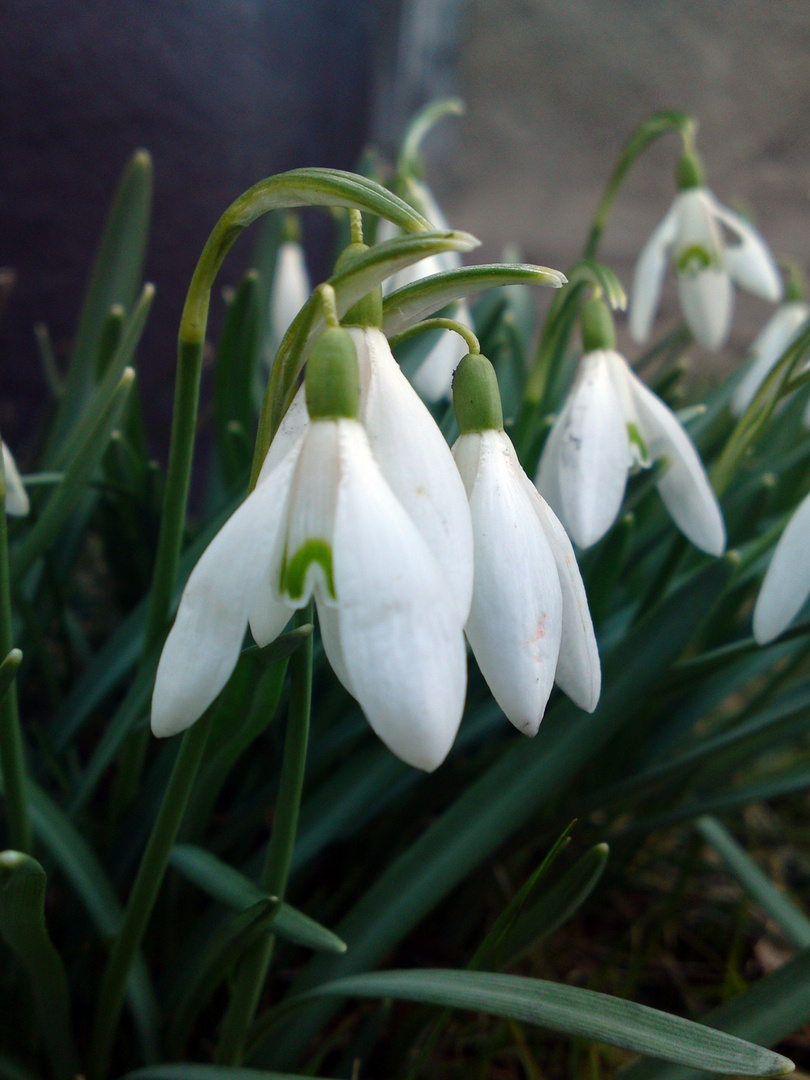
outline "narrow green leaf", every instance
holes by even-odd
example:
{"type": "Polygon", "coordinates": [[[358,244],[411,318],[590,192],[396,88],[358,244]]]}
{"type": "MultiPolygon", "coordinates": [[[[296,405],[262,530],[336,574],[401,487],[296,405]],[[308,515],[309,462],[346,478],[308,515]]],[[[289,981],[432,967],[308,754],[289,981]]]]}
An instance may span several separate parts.
{"type": "Polygon", "coordinates": [[[559,289],[566,281],[565,274],[544,266],[508,264],[489,264],[465,267],[435,274],[396,290],[383,299],[383,332],[390,337],[395,336],[454,301],[486,289],[520,284],[548,286],[559,289]]]}
{"type": "Polygon", "coordinates": [[[388,998],[475,1010],[606,1043],[676,1063],[702,1067],[712,1072],[742,1076],[781,1076],[793,1070],[793,1064],[787,1058],[720,1031],[639,1004],[586,989],[518,976],[464,971],[416,970],[371,973],[337,980],[310,991],[305,997],[352,996],[367,998],[388,998]]]}
{"type": "Polygon", "coordinates": [[[360,175],[333,169],[306,168],[275,175],[261,181],[244,193],[227,208],[214,228],[198,261],[187,296],[182,316],[179,336],[182,344],[201,346],[205,331],[211,287],[228,251],[238,235],[253,222],[270,211],[308,206],[333,206],[359,210],[385,217],[407,232],[422,232],[431,230],[431,224],[404,201],[374,181],[360,175]]]}
{"type": "MultiPolygon", "coordinates": [[[[123,913],[114,891],[93,852],[65,814],[30,778],[28,784],[33,828],[43,846],[69,882],[85,907],[101,938],[111,938],[119,928],[123,913]]],[[[127,990],[129,1004],[138,1029],[142,1047],[147,1060],[154,1060],[156,1048],[157,1006],[147,969],[142,958],[138,957],[129,980],[127,990]]]]}
{"type": "MultiPolygon", "coordinates": [[[[609,740],[616,735],[643,704],[651,686],[678,657],[723,592],[737,563],[735,554],[715,561],[688,581],[635,626],[604,663],[605,683],[600,704],[590,717],[563,700],[548,713],[533,743],[515,737],[504,754],[443,813],[407,850],[396,858],[342,921],[338,932],[351,946],[345,957],[317,957],[304,968],[294,988],[304,990],[331,977],[368,969],[380,960],[476,867],[543,808],[569,789],[578,771],[599,758],[609,740]]],[[[332,1011],[325,1002],[300,1014],[294,1030],[275,1033],[272,1060],[294,1060],[332,1011]]]]}
{"type": "Polygon", "coordinates": [[[54,1072],[62,1080],[73,1080],[78,1064],[72,1036],[69,986],[63,963],[49,936],[44,915],[46,876],[40,864],[30,856],[14,851],[0,852],[0,932],[8,945],[23,965],[31,982],[38,1015],[39,1025],[54,1072]]]}
{"type": "Polygon", "coordinates": [[[227,490],[244,481],[250,466],[250,449],[245,460],[231,434],[231,424],[239,424],[251,445],[256,418],[253,402],[253,381],[259,354],[261,322],[259,308],[259,276],[254,269],[246,274],[229,304],[224,326],[219,340],[214,370],[213,387],[214,428],[218,465],[227,490]]]}
{"type": "MultiPolygon", "coordinates": [[[[703,1017],[701,1023],[710,1028],[753,1040],[766,1045],[775,1045],[810,1021],[810,948],[806,950],[774,972],[760,979],[731,1001],[713,1010],[703,1017]]],[[[704,1063],[699,1062],[697,1069],[686,1069],[643,1058],[622,1069],[617,1075],[622,1080],[700,1080],[707,1075],[704,1063]]]]}
{"type": "Polygon", "coordinates": [[[513,926],[508,931],[497,945],[495,965],[500,969],[511,967],[521,959],[541,941],[552,934],[577,911],[591,893],[603,874],[609,854],[608,844],[601,843],[591,849],[551,888],[541,896],[537,902],[523,910],[513,926]]]}
{"type": "Polygon", "coordinates": [[[195,949],[191,966],[183,969],[182,996],[171,1012],[171,1026],[167,1039],[169,1053],[175,1047],[179,1056],[197,1017],[224,979],[228,977],[244,954],[267,932],[278,907],[277,899],[265,899],[229,918],[200,952],[195,949]]]}
{"type": "Polygon", "coordinates": [[[0,665],[0,702],[4,698],[10,687],[15,677],[23,658],[23,654],[19,648],[13,648],[0,665]]]}
{"type": "Polygon", "coordinates": [[[788,896],[779,891],[776,887],[718,819],[708,816],[698,818],[695,824],[698,831],[703,838],[717,853],[742,887],[780,927],[787,937],[799,948],[810,948],[810,920],[788,896]]]}
{"type": "Polygon", "coordinates": [[[131,365],[148,317],[155,294],[154,286],[147,284],[143,289],[129,316],[125,320],[120,328],[120,335],[115,348],[106,365],[104,375],[93,389],[88,392],[86,404],[81,415],[81,419],[53,455],[49,466],[55,470],[65,470],[80,451],[89,430],[97,425],[107,409],[116,392],[127,367],[131,365]]]}
{"type": "Polygon", "coordinates": [[[206,1065],[190,1063],[174,1063],[139,1069],[125,1074],[120,1080],[312,1080],[307,1076],[232,1066],[206,1065]]]}
{"type": "MultiPolygon", "coordinates": [[[[245,910],[263,900],[275,900],[247,877],[203,849],[192,845],[181,844],[174,847],[170,860],[173,866],[213,898],[237,910],[245,910]]],[[[346,944],[336,935],[287,903],[281,902],[271,924],[273,931],[281,937],[314,950],[340,954],[346,951],[346,944]]]]}
{"type": "Polygon", "coordinates": [[[481,943],[467,966],[470,970],[486,969],[493,965],[495,956],[499,953],[502,942],[522,916],[529,898],[535,890],[539,882],[556,860],[558,856],[570,841],[570,832],[574,825],[573,821],[564,830],[536,869],[523,884],[498,917],[481,943]]]}
{"type": "Polygon", "coordinates": [[[80,417],[93,385],[100,337],[111,306],[119,304],[127,311],[133,302],[140,283],[148,239],[152,194],[152,162],[147,150],[137,150],[125,169],[108,216],[104,232],[91,274],[57,414],[50,434],[46,456],[48,462],[80,417]]]}
{"type": "Polygon", "coordinates": [[[81,446],[67,468],[63,481],[50,496],[36,524],[13,552],[10,559],[12,576],[19,582],[36,560],[43,555],[54,542],[99,465],[113,430],[119,420],[135,377],[134,371],[127,367],[119,381],[115,392],[96,423],[87,433],[81,446]]]}
{"type": "Polygon", "coordinates": [[[0,1080],[41,1080],[41,1078],[27,1067],[20,1064],[0,1051],[0,1080]]]}

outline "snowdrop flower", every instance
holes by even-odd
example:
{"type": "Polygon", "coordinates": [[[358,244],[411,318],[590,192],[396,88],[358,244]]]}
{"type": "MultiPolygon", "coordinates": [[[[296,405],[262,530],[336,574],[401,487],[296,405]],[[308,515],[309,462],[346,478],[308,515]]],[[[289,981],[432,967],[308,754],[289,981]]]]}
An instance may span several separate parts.
{"type": "Polygon", "coordinates": [[[2,450],[2,463],[5,480],[5,512],[11,516],[25,516],[29,513],[30,507],[29,499],[13,457],[5,442],[0,442],[2,450]]]}
{"type": "Polygon", "coordinates": [[[707,349],[715,349],[722,345],[729,332],[733,308],[732,282],[767,300],[778,302],[782,295],[781,277],[763,239],[741,216],[722,206],[703,184],[702,168],[695,154],[685,153],[681,158],[678,177],[679,191],[669,212],[655,230],[642,251],[636,266],[631,294],[629,329],[634,341],[647,341],[658,304],[667,260],[671,259],[677,281],[681,308],[686,322],[697,341],[707,349]],[[724,236],[724,228],[738,241],[729,245],[724,236]]]}
{"type": "Polygon", "coordinates": [[[798,506],[777,543],[756,602],[753,615],[753,633],[758,644],[764,645],[776,639],[790,624],[802,608],[810,595],[810,495],[807,495],[798,506]]]}
{"type": "Polygon", "coordinates": [[[741,416],[753,400],[757,392],[778,360],[796,339],[810,316],[810,303],[797,299],[788,301],[779,307],[752,344],[750,351],[750,365],[745,375],[736,388],[731,400],[731,412],[737,417],[741,416]]]}
{"type": "MultiPolygon", "coordinates": [[[[450,395],[453,373],[467,350],[463,340],[451,332],[443,332],[413,375],[413,385],[421,396],[432,403],[450,395]]],[[[383,288],[385,294],[438,273],[459,268],[462,264],[459,252],[444,252],[424,259],[400,271],[385,281],[383,288]]],[[[413,178],[408,178],[404,198],[425,216],[438,231],[449,230],[450,226],[427,185],[413,178]]],[[[399,234],[399,230],[384,218],[378,224],[377,241],[390,240],[399,234]]],[[[472,330],[472,317],[466,302],[461,302],[452,317],[472,330]]]]}
{"type": "Polygon", "coordinates": [[[520,465],[510,439],[503,430],[501,404],[494,369],[484,356],[467,354],[462,360],[454,378],[453,400],[461,433],[452,450],[469,498],[473,524],[475,574],[472,606],[465,630],[476,660],[499,706],[518,729],[531,736],[537,733],[554,681],[583,709],[594,711],[601,687],[600,663],[585,591],[571,544],[560,522],[538,493],[520,465]]]}
{"type": "Polygon", "coordinates": [[[270,317],[273,339],[278,345],[295,317],[310,295],[311,287],[303,249],[299,240],[297,219],[290,215],[285,226],[286,232],[277,252],[270,299],[270,317]]]}
{"type": "Polygon", "coordinates": [[[615,336],[610,312],[601,300],[593,299],[583,306],[582,329],[585,351],[575,384],[546,441],[535,483],[559,517],[573,540],[584,549],[594,544],[609,530],[619,513],[631,467],[648,467],[656,460],[665,459],[667,465],[656,486],[675,523],[691,542],[709,554],[720,555],[725,547],[725,529],[720,508],[693,443],[671,410],[634,375],[624,358],[615,351],[615,336]]]}
{"type": "Polygon", "coordinates": [[[452,745],[463,711],[466,686],[466,658],[463,639],[462,607],[432,550],[383,475],[359,416],[359,376],[355,344],[348,332],[335,326],[320,337],[309,359],[303,398],[296,399],[270,448],[256,488],[215,537],[192,572],[159,663],[152,705],[152,728],[156,735],[170,735],[194,723],[222,689],[237,662],[247,624],[260,647],[270,642],[283,630],[293,609],[302,608],[314,595],[326,654],[338,678],[359,703],[373,729],[401,759],[428,771],[439,766],[452,745]]]}

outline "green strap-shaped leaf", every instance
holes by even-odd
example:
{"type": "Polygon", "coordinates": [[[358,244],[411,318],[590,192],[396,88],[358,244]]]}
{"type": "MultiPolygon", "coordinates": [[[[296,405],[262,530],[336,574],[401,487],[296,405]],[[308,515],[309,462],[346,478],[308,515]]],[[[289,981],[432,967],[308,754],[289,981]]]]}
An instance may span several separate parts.
{"type": "MultiPolygon", "coordinates": [[[[69,882],[84,906],[102,938],[112,937],[118,930],[122,916],[122,909],[111,885],[92,850],[64,813],[30,778],[28,784],[33,829],[44,847],[69,882]]],[[[146,1059],[153,1060],[156,1048],[157,1013],[155,997],[143,959],[138,957],[128,983],[127,995],[146,1059]]],[[[2,793],[2,780],[0,776],[0,793],[2,793]]]]}
{"type": "Polygon", "coordinates": [[[244,954],[270,930],[270,925],[278,907],[278,900],[267,898],[230,917],[211,938],[202,950],[194,950],[192,966],[183,970],[182,995],[172,1011],[171,1026],[166,1040],[170,1055],[175,1047],[179,1056],[197,1017],[224,979],[228,977],[244,954]]]}
{"type": "Polygon", "coordinates": [[[77,1059],[72,1037],[69,987],[63,963],[49,936],[44,915],[46,876],[40,864],[30,856],[14,851],[5,851],[0,854],[0,932],[8,945],[23,965],[31,982],[38,1015],[39,1025],[54,1072],[62,1080],[72,1080],[77,1071],[77,1059]]]}
{"type": "MultiPolygon", "coordinates": [[[[765,1045],[774,1045],[810,1021],[810,948],[806,950],[774,972],[758,980],[735,999],[711,1011],[702,1019],[702,1023],[713,1029],[754,1040],[765,1045]]],[[[679,1067],[643,1058],[622,1069],[617,1075],[622,1080],[700,1080],[707,1076],[705,1063],[698,1063],[697,1070],[679,1067]]]]}
{"type": "Polygon", "coordinates": [[[94,381],[100,337],[111,307],[118,304],[128,311],[139,288],[148,239],[152,196],[152,164],[150,156],[145,150],[137,150],[128,163],[113,201],[91,275],[75,338],[73,350],[56,417],[49,438],[46,460],[50,460],[82,413],[94,381]]]}
{"type": "Polygon", "coordinates": [[[696,827],[701,836],[717,853],[745,891],[753,898],[780,927],[789,939],[800,948],[810,948],[810,920],[798,906],[786,895],[779,891],[766,875],[717,818],[706,816],[697,819],[696,827]]]}
{"type": "Polygon", "coordinates": [[[401,199],[374,181],[360,175],[339,170],[319,168],[305,168],[278,174],[261,181],[244,193],[227,208],[214,228],[198,261],[187,296],[182,317],[179,336],[181,342],[201,344],[204,336],[211,288],[226,254],[238,235],[253,222],[270,211],[308,206],[333,206],[359,210],[385,217],[407,232],[430,231],[431,225],[426,219],[401,199]]]}
{"type": "Polygon", "coordinates": [[[311,1077],[298,1074],[283,1073],[231,1066],[205,1065],[190,1063],[173,1063],[143,1068],[128,1073],[120,1080],[311,1080],[311,1077]]]}
{"type": "MultiPolygon", "coordinates": [[[[170,860],[173,866],[215,899],[237,910],[244,910],[263,900],[275,900],[247,877],[203,849],[192,845],[183,844],[174,846],[170,860]]],[[[346,952],[346,945],[337,935],[285,902],[281,902],[271,922],[271,929],[280,937],[314,950],[340,954],[346,952]]]]}
{"type": "Polygon", "coordinates": [[[35,526],[11,555],[11,572],[14,579],[19,582],[36,560],[45,553],[58,536],[60,531],[98,467],[112,432],[119,420],[135,377],[133,369],[127,368],[119,380],[115,391],[94,426],[88,430],[81,446],[65,472],[63,481],[50,496],[35,526]]]}
{"type": "Polygon", "coordinates": [[[50,464],[51,468],[57,470],[65,469],[78,453],[87,436],[87,432],[97,424],[114,396],[126,368],[131,365],[148,317],[154,297],[154,287],[148,283],[143,289],[131,313],[124,321],[119,339],[101,380],[88,394],[81,418],[81,422],[76,425],[54,454],[50,464]]]}
{"type": "Polygon", "coordinates": [[[214,374],[213,396],[214,426],[218,465],[226,490],[230,491],[234,486],[244,482],[250,463],[250,449],[246,461],[231,433],[233,423],[239,424],[251,444],[256,417],[253,400],[253,382],[261,344],[260,335],[262,322],[259,307],[260,286],[259,275],[254,269],[246,274],[229,304],[225,322],[218,344],[214,374]]]}
{"type": "Polygon", "coordinates": [[[541,941],[552,934],[577,911],[594,889],[604,871],[609,853],[608,845],[603,843],[595,846],[578,860],[555,885],[542,895],[538,901],[524,909],[515,922],[496,946],[493,965],[500,969],[510,967],[516,963],[541,941]]]}
{"type": "MultiPolygon", "coordinates": [[[[633,628],[605,665],[605,682],[599,707],[588,717],[563,700],[546,717],[536,741],[515,740],[506,751],[463,795],[390,865],[341,922],[339,933],[352,946],[343,958],[316,956],[303,970],[294,988],[304,990],[331,978],[371,968],[504,841],[568,789],[578,771],[600,755],[605,745],[628,721],[628,716],[640,707],[656,679],[671,666],[717,601],[737,564],[734,554],[716,561],[694,576],[633,628]]],[[[273,1035],[273,1062],[294,1060],[333,1010],[323,1001],[299,1016],[295,1027],[273,1035]]]]}
{"type": "Polygon", "coordinates": [[[467,971],[415,970],[379,972],[340,979],[318,987],[299,999],[335,996],[395,999],[472,1010],[537,1025],[547,1029],[604,1042],[661,1059],[724,1074],[754,1076],[781,1076],[793,1070],[791,1060],[731,1035],[639,1004],[582,988],[519,976],[467,971]]]}
{"type": "Polygon", "coordinates": [[[383,331],[388,336],[395,336],[454,301],[490,288],[522,284],[559,288],[567,282],[565,275],[551,268],[526,264],[486,264],[445,271],[430,276],[396,290],[383,299],[383,331]]]}

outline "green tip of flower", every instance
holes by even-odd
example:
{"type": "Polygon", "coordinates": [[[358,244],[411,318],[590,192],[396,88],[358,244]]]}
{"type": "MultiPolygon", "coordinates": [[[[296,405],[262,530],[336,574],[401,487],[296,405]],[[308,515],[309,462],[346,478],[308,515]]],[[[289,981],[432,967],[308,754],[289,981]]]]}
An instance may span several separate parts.
{"type": "Polygon", "coordinates": [[[679,191],[697,187],[702,187],[705,182],[705,174],[700,156],[694,151],[685,150],[679,160],[676,171],[676,183],[679,191]]]}
{"type": "Polygon", "coordinates": [[[488,430],[503,431],[503,417],[501,400],[495,371],[490,361],[484,355],[467,353],[457,366],[453,380],[453,403],[460,434],[466,434],[488,430]]]}
{"type": "MultiPolygon", "coordinates": [[[[382,289],[379,284],[369,293],[352,306],[343,317],[343,324],[347,326],[376,327],[381,328],[382,324],[382,289]]],[[[335,273],[350,269],[358,257],[369,250],[367,245],[360,243],[352,243],[343,250],[335,265],[335,273]]]]}
{"type": "Polygon", "coordinates": [[[359,376],[356,349],[351,336],[340,326],[327,328],[316,342],[308,359],[305,380],[305,395],[309,417],[314,420],[347,418],[356,419],[359,413],[359,376]]]}
{"type": "Polygon", "coordinates": [[[616,343],[615,329],[611,313],[607,305],[601,299],[592,298],[583,305],[580,315],[580,320],[583,348],[585,353],[605,349],[615,349],[616,343]]]}

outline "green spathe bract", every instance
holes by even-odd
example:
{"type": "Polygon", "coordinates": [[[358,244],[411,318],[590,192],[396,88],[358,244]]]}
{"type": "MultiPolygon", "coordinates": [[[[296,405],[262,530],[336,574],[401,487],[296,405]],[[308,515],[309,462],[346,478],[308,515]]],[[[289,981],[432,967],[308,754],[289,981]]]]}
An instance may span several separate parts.
{"type": "MultiPolygon", "coordinates": [[[[376,285],[368,294],[354,304],[344,315],[343,322],[345,326],[382,327],[382,306],[383,302],[381,285],[376,285]]],[[[357,261],[359,257],[370,250],[367,244],[357,242],[347,246],[341,254],[336,263],[334,272],[336,275],[351,269],[357,261]]]]}
{"type": "Polygon", "coordinates": [[[583,348],[586,353],[600,349],[615,349],[616,345],[615,327],[611,313],[607,305],[599,298],[594,297],[583,305],[580,318],[583,348]]]}
{"type": "Polygon", "coordinates": [[[458,364],[453,381],[453,403],[460,435],[488,430],[503,431],[503,414],[496,374],[490,361],[484,355],[467,353],[458,364]]]}
{"type": "Polygon", "coordinates": [[[320,420],[346,418],[356,419],[359,412],[359,375],[356,349],[351,337],[342,327],[330,327],[319,337],[308,360],[305,381],[307,410],[312,420],[320,420]]]}

